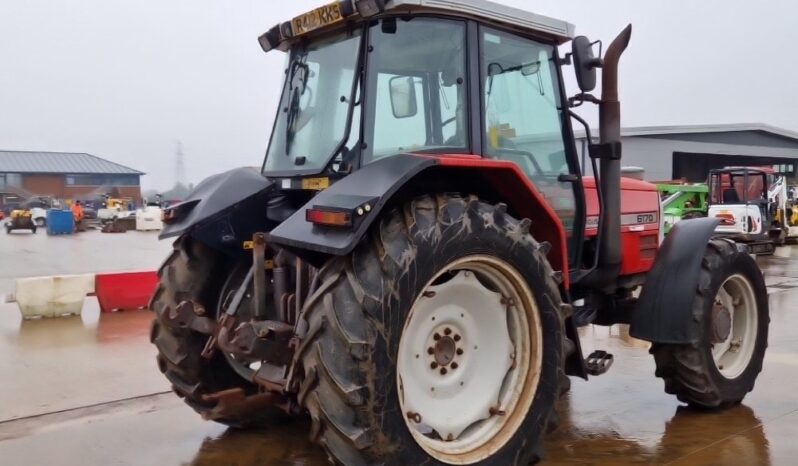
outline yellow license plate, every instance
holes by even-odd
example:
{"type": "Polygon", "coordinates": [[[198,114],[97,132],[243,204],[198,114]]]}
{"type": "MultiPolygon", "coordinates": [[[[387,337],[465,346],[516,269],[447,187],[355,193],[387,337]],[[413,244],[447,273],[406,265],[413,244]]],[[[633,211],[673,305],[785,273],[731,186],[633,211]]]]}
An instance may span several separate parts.
{"type": "Polygon", "coordinates": [[[328,188],[330,184],[329,182],[329,178],[325,177],[319,177],[317,178],[306,178],[302,179],[302,189],[311,190],[323,190],[328,188]]]}
{"type": "Polygon", "coordinates": [[[295,36],[301,35],[307,33],[325,26],[331,25],[343,20],[343,16],[341,12],[340,6],[337,2],[323,6],[297,17],[292,20],[292,31],[295,36]]]}

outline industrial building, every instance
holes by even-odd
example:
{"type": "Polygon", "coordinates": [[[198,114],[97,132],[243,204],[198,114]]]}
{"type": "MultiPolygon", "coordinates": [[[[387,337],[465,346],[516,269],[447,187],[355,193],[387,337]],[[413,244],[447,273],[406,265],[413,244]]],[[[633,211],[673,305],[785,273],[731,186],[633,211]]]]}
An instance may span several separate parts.
{"type": "Polygon", "coordinates": [[[13,193],[23,197],[40,196],[50,196],[62,199],[90,199],[111,192],[118,197],[128,197],[138,202],[141,198],[140,177],[145,173],[86,153],[7,151],[0,151],[0,193],[13,193]]]}
{"type": "MultiPolygon", "coordinates": [[[[685,179],[691,182],[706,181],[709,170],[729,166],[769,166],[793,179],[798,161],[798,132],[791,131],[759,123],[731,124],[675,126],[630,127],[622,129],[623,155],[623,166],[638,166],[645,170],[645,179],[653,181],[677,179],[685,179]]],[[[577,142],[577,148],[581,153],[585,172],[590,174],[585,138],[582,134],[577,142]]]]}

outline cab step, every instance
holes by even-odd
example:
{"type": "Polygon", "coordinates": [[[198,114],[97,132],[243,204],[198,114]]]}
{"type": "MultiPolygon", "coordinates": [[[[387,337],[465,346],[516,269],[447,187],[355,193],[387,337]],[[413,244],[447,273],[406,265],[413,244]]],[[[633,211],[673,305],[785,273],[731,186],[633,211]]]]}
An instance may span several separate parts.
{"type": "Polygon", "coordinates": [[[603,350],[594,350],[585,360],[586,368],[589,375],[597,376],[606,373],[610,368],[614,360],[613,355],[603,350]]]}

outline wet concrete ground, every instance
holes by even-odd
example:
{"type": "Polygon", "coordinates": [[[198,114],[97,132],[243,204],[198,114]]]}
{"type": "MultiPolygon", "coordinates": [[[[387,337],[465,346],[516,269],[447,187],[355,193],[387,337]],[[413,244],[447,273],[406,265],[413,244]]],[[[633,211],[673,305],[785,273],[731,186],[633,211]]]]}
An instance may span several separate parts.
{"type": "Polygon", "coordinates": [[[98,230],[91,230],[74,235],[56,236],[48,236],[43,229],[39,229],[35,235],[26,231],[15,231],[10,234],[0,233],[0,295],[12,292],[14,278],[48,275],[122,271],[149,270],[156,269],[171,249],[171,241],[157,241],[157,232],[102,233],[98,230]]]}
{"type": "MultiPolygon", "coordinates": [[[[0,304],[0,465],[98,465],[178,465],[293,466],[326,464],[323,454],[307,441],[308,423],[302,419],[258,431],[236,431],[202,420],[173,394],[154,364],[154,350],[146,339],[151,316],[146,310],[100,315],[94,300],[88,300],[83,317],[22,322],[14,304],[0,304]]],[[[559,405],[563,420],[560,430],[548,436],[546,464],[794,465],[798,462],[798,296],[798,246],[780,249],[777,256],[761,260],[769,287],[772,319],[769,350],[755,390],[737,408],[717,413],[698,412],[681,406],[673,397],[664,394],[661,381],[653,376],[654,365],[645,343],[630,338],[624,326],[587,328],[582,331],[584,350],[606,349],[615,354],[615,366],[606,374],[586,382],[574,378],[572,390],[559,405]]],[[[150,253],[132,254],[143,268],[155,268],[168,249],[168,243],[156,244],[153,236],[128,235],[104,242],[102,247],[150,253]]],[[[24,263],[14,268],[21,275],[37,275],[48,267],[39,261],[30,271],[24,263]]],[[[0,238],[0,254],[7,275],[8,245],[0,238]]],[[[88,246],[86,255],[99,254],[100,248],[88,246]]],[[[124,268],[121,261],[97,262],[124,268]]],[[[43,273],[60,273],[60,268],[43,273]]]]}

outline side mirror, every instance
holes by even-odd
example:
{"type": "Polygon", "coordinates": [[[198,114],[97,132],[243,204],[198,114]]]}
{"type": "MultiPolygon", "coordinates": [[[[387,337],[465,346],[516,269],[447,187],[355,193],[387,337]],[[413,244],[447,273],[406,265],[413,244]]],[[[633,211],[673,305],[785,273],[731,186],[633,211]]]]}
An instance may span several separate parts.
{"type": "Polygon", "coordinates": [[[592,91],[596,86],[597,75],[596,68],[602,67],[602,62],[601,58],[596,58],[593,52],[592,44],[588,38],[584,36],[578,36],[572,40],[572,54],[574,61],[575,72],[578,85],[581,91],[585,93],[592,91]]]}
{"type": "Polygon", "coordinates": [[[389,83],[390,93],[390,98],[393,116],[398,119],[411,117],[417,115],[417,100],[415,86],[415,82],[413,77],[407,77],[397,76],[390,79],[389,83]]]}
{"type": "Polygon", "coordinates": [[[503,73],[504,71],[503,67],[498,63],[494,62],[493,62],[488,65],[487,72],[488,77],[492,77],[503,73]]]}

